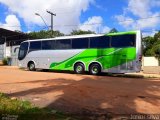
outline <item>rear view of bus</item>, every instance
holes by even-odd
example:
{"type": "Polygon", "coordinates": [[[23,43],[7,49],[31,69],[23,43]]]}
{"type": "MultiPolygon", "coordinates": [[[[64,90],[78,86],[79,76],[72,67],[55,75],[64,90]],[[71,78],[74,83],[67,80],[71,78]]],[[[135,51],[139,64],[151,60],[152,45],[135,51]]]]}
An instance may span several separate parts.
{"type": "Polygon", "coordinates": [[[21,44],[18,58],[20,67],[28,68],[32,71],[36,69],[40,69],[63,70],[67,70],[74,71],[79,74],[84,73],[86,70],[90,73],[95,75],[101,72],[116,73],[125,73],[140,72],[141,70],[142,59],[141,38],[141,31],[130,31],[128,32],[123,32],[104,34],[97,35],[93,34],[91,35],[69,36],[59,37],[55,38],[45,39],[29,40],[22,43],[21,44]]]}
{"type": "Polygon", "coordinates": [[[110,36],[111,42],[111,48],[114,48],[115,50],[113,54],[114,60],[112,57],[112,65],[113,67],[108,68],[110,69],[104,70],[104,71],[112,73],[128,73],[139,72],[141,71],[142,61],[142,39],[141,32],[139,31],[128,31],[130,32],[125,32],[115,33],[107,34],[107,36],[110,36]]]}

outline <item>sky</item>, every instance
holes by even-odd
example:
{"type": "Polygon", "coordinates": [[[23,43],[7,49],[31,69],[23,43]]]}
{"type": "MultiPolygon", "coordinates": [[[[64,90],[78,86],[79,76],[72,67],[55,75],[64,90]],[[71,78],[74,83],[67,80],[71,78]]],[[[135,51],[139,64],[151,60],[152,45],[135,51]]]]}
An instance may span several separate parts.
{"type": "Polygon", "coordinates": [[[149,35],[153,35],[157,30],[160,30],[160,0],[0,0],[0,27],[11,30],[18,30],[24,32],[29,32],[43,30],[47,30],[48,28],[44,23],[41,17],[44,19],[48,26],[50,26],[50,15],[45,11],[47,10],[51,11],[57,15],[53,19],[53,29],[58,30],[68,35],[72,30],[89,30],[93,31],[97,33],[105,33],[109,32],[112,28],[116,28],[119,32],[120,31],[141,30],[145,36],[149,35]],[[36,16],[35,13],[42,15],[40,16],[36,16]]]}

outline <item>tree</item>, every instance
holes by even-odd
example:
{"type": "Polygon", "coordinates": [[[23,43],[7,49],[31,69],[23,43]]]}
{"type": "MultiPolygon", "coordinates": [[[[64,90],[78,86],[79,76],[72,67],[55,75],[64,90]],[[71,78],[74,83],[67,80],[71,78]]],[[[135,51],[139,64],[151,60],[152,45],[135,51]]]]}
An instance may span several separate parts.
{"type": "Polygon", "coordinates": [[[153,44],[155,43],[155,39],[152,37],[145,37],[145,39],[144,37],[142,41],[143,47],[143,55],[146,56],[153,56],[154,54],[154,52],[152,48],[153,48],[153,44]]]}
{"type": "MultiPolygon", "coordinates": [[[[51,30],[45,31],[47,30],[42,30],[38,32],[31,32],[26,34],[28,35],[30,39],[37,39],[50,38],[62,36],[64,36],[64,34],[59,31],[54,31],[52,32],[51,30]]],[[[90,31],[75,30],[74,30],[69,34],[71,35],[75,35],[90,34],[96,34],[94,32],[90,31]]]]}
{"type": "Polygon", "coordinates": [[[51,30],[45,31],[46,30],[42,30],[38,32],[32,32],[28,33],[28,36],[33,39],[37,39],[50,38],[62,36],[64,36],[64,34],[58,31],[54,31],[52,32],[51,30]]]}
{"type": "Polygon", "coordinates": [[[157,33],[153,36],[155,37],[147,37],[143,38],[143,42],[142,40],[143,44],[143,55],[146,56],[155,56],[160,62],[160,32],[157,33]]]}
{"type": "Polygon", "coordinates": [[[159,31],[154,35],[154,39],[157,41],[159,41],[160,39],[160,31],[159,31]]]}
{"type": "Polygon", "coordinates": [[[155,41],[153,45],[153,48],[152,48],[154,52],[155,57],[159,59],[159,63],[160,61],[160,31],[154,35],[154,39],[155,41]]]}
{"type": "Polygon", "coordinates": [[[115,33],[119,31],[115,28],[112,29],[108,32],[111,33],[115,33]]]}
{"type": "Polygon", "coordinates": [[[89,34],[95,34],[95,32],[91,31],[87,30],[89,31],[78,30],[74,30],[69,34],[72,35],[76,35],[89,34]]]}

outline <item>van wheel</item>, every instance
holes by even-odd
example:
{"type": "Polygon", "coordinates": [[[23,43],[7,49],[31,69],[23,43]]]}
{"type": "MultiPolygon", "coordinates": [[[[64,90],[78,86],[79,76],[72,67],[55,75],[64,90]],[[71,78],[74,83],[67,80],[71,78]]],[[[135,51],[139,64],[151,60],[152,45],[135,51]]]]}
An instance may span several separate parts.
{"type": "Polygon", "coordinates": [[[101,73],[101,66],[99,64],[95,63],[93,64],[89,67],[89,70],[90,74],[95,75],[97,75],[101,73]]]}
{"type": "Polygon", "coordinates": [[[30,62],[28,65],[29,70],[31,71],[35,71],[36,70],[34,62],[30,62]]]}
{"type": "Polygon", "coordinates": [[[84,73],[85,69],[83,64],[82,63],[79,63],[75,64],[74,68],[74,72],[78,74],[80,74],[84,73]]]}

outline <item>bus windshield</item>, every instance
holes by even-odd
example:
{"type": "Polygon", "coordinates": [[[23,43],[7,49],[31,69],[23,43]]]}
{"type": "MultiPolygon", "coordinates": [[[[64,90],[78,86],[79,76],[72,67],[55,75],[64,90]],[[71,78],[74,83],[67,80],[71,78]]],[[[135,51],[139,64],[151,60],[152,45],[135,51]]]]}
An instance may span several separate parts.
{"type": "Polygon", "coordinates": [[[19,61],[20,60],[24,59],[28,51],[28,42],[25,42],[21,44],[18,56],[19,61]]]}

